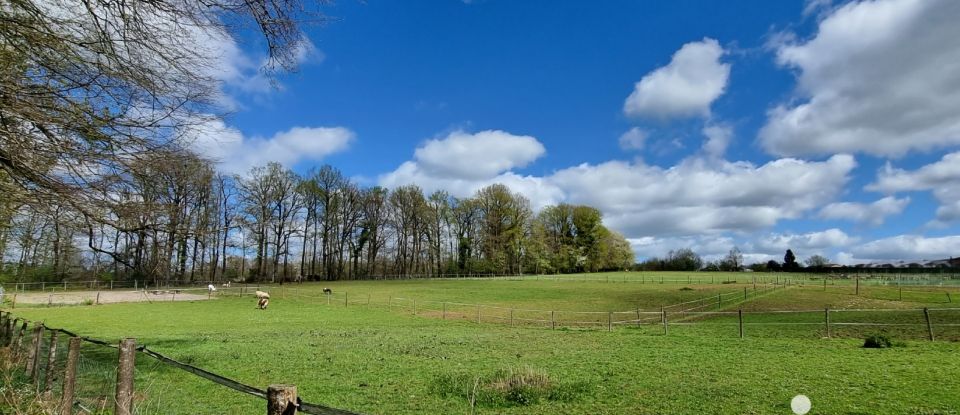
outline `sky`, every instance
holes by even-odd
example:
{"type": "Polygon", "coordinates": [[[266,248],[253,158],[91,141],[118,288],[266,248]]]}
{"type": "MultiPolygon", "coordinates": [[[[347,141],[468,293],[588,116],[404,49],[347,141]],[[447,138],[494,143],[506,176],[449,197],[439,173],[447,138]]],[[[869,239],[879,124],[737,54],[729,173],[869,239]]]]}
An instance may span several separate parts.
{"type": "Polygon", "coordinates": [[[195,134],[195,146],[226,172],[240,174],[273,160],[302,173],[329,163],[363,186],[417,184],[427,192],[442,189],[462,198],[487,185],[500,182],[529,198],[534,209],[562,202],[597,206],[607,226],[625,235],[640,260],[688,247],[709,259],[720,258],[736,245],[750,262],[781,259],[789,247],[801,259],[822,254],[837,263],[937,259],[960,255],[960,41],[960,2],[949,0],[666,2],[626,1],[578,2],[485,0],[340,1],[322,8],[329,21],[304,27],[310,42],[298,50],[299,69],[270,78],[261,71],[266,46],[255,34],[243,32],[201,40],[219,59],[214,73],[222,82],[221,104],[230,114],[195,134]]]}

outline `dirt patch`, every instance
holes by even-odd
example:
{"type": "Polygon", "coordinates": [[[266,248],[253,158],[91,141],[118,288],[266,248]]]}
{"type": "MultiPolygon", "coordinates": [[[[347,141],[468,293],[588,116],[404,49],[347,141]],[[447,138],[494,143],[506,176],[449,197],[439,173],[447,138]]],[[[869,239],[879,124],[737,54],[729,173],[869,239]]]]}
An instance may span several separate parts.
{"type": "MultiPolygon", "coordinates": [[[[54,293],[32,292],[17,293],[16,302],[23,304],[80,304],[99,301],[100,304],[113,303],[142,302],[183,301],[189,301],[208,300],[206,292],[198,293],[196,289],[189,292],[182,290],[147,290],[143,291],[75,291],[54,293]]],[[[6,298],[12,298],[12,294],[7,294],[6,298]]]]}

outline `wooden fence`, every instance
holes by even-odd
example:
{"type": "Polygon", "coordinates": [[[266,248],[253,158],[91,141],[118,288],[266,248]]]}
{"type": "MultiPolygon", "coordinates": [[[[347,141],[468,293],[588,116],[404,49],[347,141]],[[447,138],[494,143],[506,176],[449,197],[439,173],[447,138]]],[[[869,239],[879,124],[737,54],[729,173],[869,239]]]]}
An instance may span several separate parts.
{"type": "Polygon", "coordinates": [[[56,410],[59,415],[73,415],[75,411],[92,412],[82,407],[76,399],[78,365],[82,343],[88,343],[117,350],[115,389],[113,395],[113,414],[118,415],[133,415],[136,391],[134,383],[134,367],[138,354],[154,359],[164,364],[195,375],[216,384],[266,400],[267,415],[285,415],[298,413],[324,415],[358,415],[354,412],[304,402],[297,396],[297,386],[288,384],[271,384],[264,390],[244,384],[206,370],[172,359],[144,346],[138,346],[133,338],[121,339],[116,345],[102,340],[79,336],[65,329],[48,327],[43,322],[31,322],[5,311],[0,311],[0,347],[8,347],[12,366],[16,370],[21,370],[38,393],[53,399],[54,383],[59,376],[63,385],[58,389],[60,393],[56,410]],[[58,346],[60,335],[68,337],[67,359],[61,365],[57,355],[64,352],[58,346]]]}

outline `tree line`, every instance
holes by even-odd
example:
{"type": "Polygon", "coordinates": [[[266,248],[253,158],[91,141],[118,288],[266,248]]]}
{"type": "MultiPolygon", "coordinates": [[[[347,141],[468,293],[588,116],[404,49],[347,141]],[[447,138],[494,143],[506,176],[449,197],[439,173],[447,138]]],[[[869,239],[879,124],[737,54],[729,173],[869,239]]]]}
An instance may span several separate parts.
{"type": "Polygon", "coordinates": [[[583,272],[626,269],[633,265],[633,252],[623,236],[606,228],[596,207],[561,204],[534,213],[527,198],[500,184],[489,185],[468,198],[457,198],[442,190],[427,194],[413,184],[392,189],[360,186],[333,166],[325,165],[301,175],[276,163],[255,167],[243,175],[229,175],[216,171],[212,163],[185,149],[146,153],[109,184],[100,183],[107,203],[96,204],[96,218],[54,198],[31,199],[31,192],[14,187],[0,171],[0,181],[14,196],[0,201],[0,251],[5,259],[2,273],[12,280],[55,280],[84,276],[118,279],[207,280],[245,279],[274,281],[359,279],[387,276],[437,276],[445,274],[507,274],[583,272]]]}
{"type": "Polygon", "coordinates": [[[817,254],[811,256],[804,261],[805,267],[798,262],[796,256],[790,248],[785,251],[783,263],[773,260],[746,265],[742,253],[738,247],[733,247],[726,255],[714,261],[706,261],[691,248],[683,248],[669,251],[665,257],[652,257],[635,265],[634,269],[649,271],[741,271],[745,269],[761,272],[790,272],[803,270],[807,271],[823,269],[831,265],[830,261],[827,257],[817,254]]]}

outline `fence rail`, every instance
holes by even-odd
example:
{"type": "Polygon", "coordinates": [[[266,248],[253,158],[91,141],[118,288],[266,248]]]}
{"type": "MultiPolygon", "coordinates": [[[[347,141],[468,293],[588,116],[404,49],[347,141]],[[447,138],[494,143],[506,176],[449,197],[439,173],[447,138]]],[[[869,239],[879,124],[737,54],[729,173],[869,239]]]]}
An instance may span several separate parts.
{"type": "Polygon", "coordinates": [[[143,345],[137,346],[134,338],[121,339],[118,344],[94,338],[78,335],[66,329],[50,327],[41,322],[34,322],[27,343],[28,328],[31,322],[5,311],[0,311],[0,347],[10,347],[10,355],[15,368],[21,368],[38,390],[48,394],[59,392],[58,414],[71,415],[76,407],[88,413],[100,412],[89,408],[76,398],[76,392],[87,385],[77,384],[77,372],[81,342],[94,345],[107,350],[116,350],[117,354],[115,393],[113,399],[115,414],[134,414],[133,400],[134,392],[133,363],[137,354],[149,357],[169,367],[189,373],[208,381],[254,397],[267,400],[267,415],[283,415],[299,413],[321,415],[357,415],[359,413],[318,404],[304,402],[297,397],[295,385],[272,385],[265,390],[239,382],[204,369],[173,359],[143,345]],[[66,335],[69,346],[66,359],[58,358],[58,334],[66,335]],[[53,385],[59,373],[63,374],[61,387],[55,390],[53,385]],[[48,340],[44,335],[45,331],[51,333],[48,340]]]}
{"type": "MultiPolygon", "coordinates": [[[[548,281],[628,283],[653,284],[663,283],[680,284],[701,284],[746,283],[788,285],[808,285],[823,284],[844,286],[861,284],[866,285],[929,287],[960,287],[960,272],[951,269],[945,272],[907,273],[870,271],[826,273],[760,273],[744,272],[738,273],[690,272],[683,275],[667,272],[646,271],[582,274],[499,274],[487,273],[401,274],[385,274],[365,276],[356,280],[497,280],[514,281],[527,280],[548,281]]],[[[109,280],[13,281],[0,284],[8,292],[36,291],[99,290],[127,288],[167,289],[173,287],[201,287],[211,284],[219,286],[228,281],[222,280],[151,279],[147,280],[109,280]]],[[[254,281],[249,284],[276,284],[279,280],[269,281],[254,281]]],[[[302,280],[285,278],[284,283],[296,283],[302,280]]]]}

